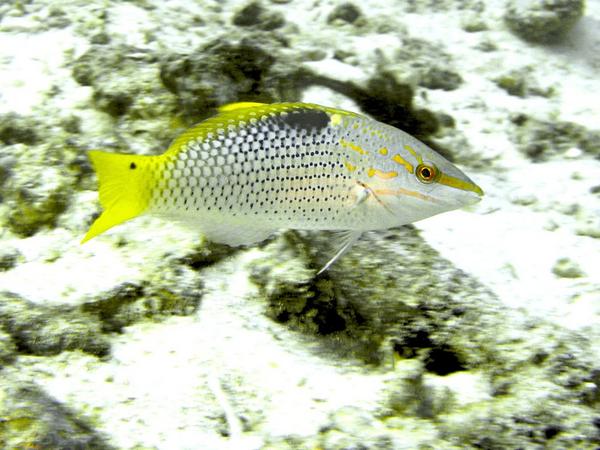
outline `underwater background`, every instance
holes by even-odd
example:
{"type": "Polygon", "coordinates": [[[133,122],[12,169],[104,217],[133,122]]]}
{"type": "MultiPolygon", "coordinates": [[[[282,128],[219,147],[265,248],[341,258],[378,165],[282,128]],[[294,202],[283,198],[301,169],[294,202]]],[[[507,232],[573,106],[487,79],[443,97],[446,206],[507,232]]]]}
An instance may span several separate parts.
{"type": "Polygon", "coordinates": [[[341,2],[322,0],[207,1],[200,0],[2,1],[0,11],[0,449],[482,449],[596,448],[600,447],[600,1],[573,0],[428,0],[341,2]],[[93,149],[159,155],[180,132],[215,113],[217,106],[238,101],[269,102],[306,101],[363,113],[414,135],[460,166],[486,192],[481,203],[403,227],[366,234],[325,273],[316,273],[332,254],[332,232],[283,231],[256,247],[234,248],[209,242],[190,227],[148,216],[137,218],[81,246],[80,241],[98,213],[97,182],[86,152],[93,149]]]}

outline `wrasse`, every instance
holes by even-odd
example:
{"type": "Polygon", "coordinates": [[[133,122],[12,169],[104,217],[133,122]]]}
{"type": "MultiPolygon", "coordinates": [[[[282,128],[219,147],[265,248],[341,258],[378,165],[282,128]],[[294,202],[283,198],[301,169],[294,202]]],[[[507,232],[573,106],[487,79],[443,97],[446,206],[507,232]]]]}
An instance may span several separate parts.
{"type": "Polygon", "coordinates": [[[190,223],[211,241],[235,246],[257,243],[282,228],[344,231],[339,250],[321,271],[325,270],[367,230],[386,229],[413,222],[476,202],[484,192],[460,170],[436,152],[407,133],[359,114],[309,103],[262,104],[245,102],[223,106],[216,115],[180,134],[163,155],[147,156],[90,151],[89,155],[99,180],[99,198],[103,211],[83,238],[82,243],[125,221],[144,213],[160,215],[190,223]]]}

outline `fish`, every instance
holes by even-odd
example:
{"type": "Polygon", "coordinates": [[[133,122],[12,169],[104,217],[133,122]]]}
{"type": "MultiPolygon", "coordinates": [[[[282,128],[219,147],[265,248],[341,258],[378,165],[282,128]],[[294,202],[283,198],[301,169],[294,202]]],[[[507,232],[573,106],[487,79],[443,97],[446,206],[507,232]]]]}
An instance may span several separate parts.
{"type": "Polygon", "coordinates": [[[406,132],[357,113],[310,103],[272,103],[239,102],[221,106],[216,114],[179,135],[163,154],[153,156],[113,153],[92,149],[88,154],[98,178],[99,201],[103,210],[83,238],[84,243],[115,226],[143,214],[151,214],[187,223],[211,241],[232,246],[250,245],[263,241],[280,229],[326,230],[339,231],[339,250],[318,273],[327,269],[351,247],[365,231],[387,229],[414,222],[479,201],[485,193],[467,175],[437,152],[406,132]]]}

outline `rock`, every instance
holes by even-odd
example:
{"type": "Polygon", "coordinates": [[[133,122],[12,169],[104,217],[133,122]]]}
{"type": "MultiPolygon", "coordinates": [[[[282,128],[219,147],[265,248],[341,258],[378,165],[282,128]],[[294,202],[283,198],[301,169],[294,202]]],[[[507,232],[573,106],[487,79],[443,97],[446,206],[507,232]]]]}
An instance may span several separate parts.
{"type": "Polygon", "coordinates": [[[275,41],[268,39],[262,41],[249,38],[238,42],[218,39],[187,55],[173,54],[167,56],[161,61],[160,76],[165,87],[177,96],[181,115],[192,123],[214,114],[214,108],[220,105],[241,100],[270,102],[276,99],[270,89],[269,77],[276,59],[278,45],[275,41]]]}
{"type": "Polygon", "coordinates": [[[351,406],[339,408],[329,416],[329,422],[324,426],[319,436],[320,444],[318,448],[341,450],[346,449],[373,449],[392,450],[395,448],[393,440],[376,418],[369,412],[357,407],[351,406]]]}
{"type": "Polygon", "coordinates": [[[326,335],[334,332],[344,320],[336,311],[336,305],[331,295],[327,295],[325,286],[318,287],[314,281],[314,271],[310,267],[310,259],[306,247],[295,233],[289,232],[267,246],[268,257],[252,265],[251,280],[260,287],[261,294],[267,301],[267,316],[276,321],[308,333],[326,335]],[[335,315],[337,320],[330,316],[335,315]]]}
{"type": "Polygon", "coordinates": [[[595,218],[588,218],[584,224],[577,227],[576,232],[577,235],[591,237],[591,238],[600,239],[600,223],[598,223],[597,217],[595,218]]]}
{"type": "Polygon", "coordinates": [[[285,20],[282,14],[278,12],[271,12],[264,8],[260,2],[256,1],[252,1],[243,7],[234,14],[232,21],[234,25],[245,27],[255,27],[264,31],[271,31],[281,27],[285,24],[285,20]]]}
{"type": "Polygon", "coordinates": [[[336,21],[340,21],[348,23],[354,23],[362,16],[362,12],[357,6],[352,3],[343,3],[336,6],[329,15],[326,21],[331,24],[336,21]]]}
{"type": "Polygon", "coordinates": [[[429,89],[439,89],[447,91],[458,89],[463,82],[462,78],[459,74],[449,70],[437,67],[429,67],[422,76],[420,85],[429,89]]]}
{"type": "Polygon", "coordinates": [[[42,356],[55,355],[63,351],[80,350],[98,356],[103,356],[109,353],[110,345],[100,331],[100,323],[91,316],[83,314],[68,308],[47,307],[34,304],[12,293],[6,292],[0,292],[0,325],[12,338],[20,352],[42,356]]]}
{"type": "Polygon", "coordinates": [[[180,266],[173,261],[162,266],[153,267],[151,272],[147,274],[143,280],[122,283],[105,292],[101,292],[84,302],[80,309],[85,313],[97,317],[102,324],[101,328],[105,332],[120,332],[124,327],[143,320],[157,320],[174,315],[190,315],[198,309],[203,293],[202,284],[197,275],[192,269],[180,266]]]}
{"type": "Polygon", "coordinates": [[[236,248],[228,246],[224,244],[219,244],[204,240],[193,248],[190,252],[186,254],[177,260],[177,264],[183,264],[197,270],[211,265],[236,252],[236,248]]]}
{"type": "Polygon", "coordinates": [[[600,369],[591,349],[596,335],[556,329],[555,324],[537,320],[531,323],[514,311],[506,311],[496,297],[478,282],[442,258],[420,238],[411,226],[385,233],[368,233],[325,273],[318,277],[313,276],[335,247],[330,234],[314,233],[302,237],[296,233],[288,233],[265,247],[268,257],[254,266],[253,279],[259,286],[259,297],[266,301],[266,313],[279,323],[319,338],[322,344],[318,351],[326,357],[361,359],[364,363],[383,366],[395,360],[395,376],[387,384],[378,416],[363,420],[363,410],[352,426],[330,425],[324,428],[323,439],[326,448],[348,448],[357,445],[350,428],[359,429],[360,435],[382,441],[382,449],[396,438],[402,441],[409,418],[434,419],[440,432],[432,448],[443,448],[455,440],[469,446],[495,448],[525,448],[552,443],[558,448],[578,447],[593,441],[596,431],[592,423],[596,407],[600,402],[600,369]],[[470,403],[461,398],[463,384],[435,387],[437,382],[461,375],[480,380],[482,387],[470,403]]]}
{"type": "Polygon", "coordinates": [[[366,234],[328,273],[336,301],[347,310],[352,310],[356,321],[347,325],[357,347],[363,346],[366,354],[375,361],[382,361],[390,357],[390,351],[405,358],[418,358],[424,365],[427,371],[441,375],[464,370],[479,364],[486,358],[484,348],[490,345],[491,336],[478,334],[476,323],[481,320],[482,310],[493,315],[495,298],[481,285],[456,269],[422,241],[414,229],[410,227],[404,227],[397,230],[390,230],[383,238],[380,233],[366,234]],[[464,302],[468,297],[478,304],[478,312],[465,308],[464,302]],[[402,265],[403,271],[397,272],[395,268],[402,265]],[[461,350],[467,345],[470,351],[461,350]]]}
{"type": "Polygon", "coordinates": [[[585,276],[584,272],[576,262],[568,258],[560,258],[555,264],[552,269],[553,273],[557,276],[563,278],[577,278],[585,276]]]}
{"type": "Polygon", "coordinates": [[[0,142],[6,145],[11,145],[17,143],[21,143],[31,145],[39,141],[37,130],[39,126],[39,121],[12,113],[0,114],[0,142]]]}
{"type": "Polygon", "coordinates": [[[407,32],[403,32],[403,43],[394,56],[394,61],[388,70],[400,81],[407,83],[417,83],[421,86],[431,89],[455,90],[463,83],[462,77],[454,67],[453,57],[443,45],[436,45],[423,39],[410,37],[407,32]]]}
{"type": "Polygon", "coordinates": [[[583,151],[594,156],[600,156],[600,130],[589,130],[580,124],[569,122],[555,122],[543,121],[523,114],[519,114],[512,117],[512,121],[517,127],[515,134],[519,150],[534,161],[544,161],[556,157],[560,157],[573,148],[579,148],[583,151]]]}
{"type": "Polygon", "coordinates": [[[413,360],[407,363],[402,363],[398,375],[386,383],[385,392],[387,399],[384,406],[390,410],[383,413],[386,416],[400,415],[401,416],[413,416],[421,418],[435,418],[438,414],[449,411],[448,405],[452,402],[447,401],[445,408],[438,405],[434,409],[434,393],[424,382],[424,378],[426,371],[421,363],[413,360]]]}
{"type": "Polygon", "coordinates": [[[153,118],[167,121],[176,111],[175,98],[166,91],[157,78],[158,66],[157,58],[151,54],[131,47],[120,45],[92,45],[90,49],[75,61],[72,68],[72,76],[80,85],[93,87],[92,100],[96,108],[114,117],[129,116],[129,119],[148,119],[153,118]]]}
{"type": "Polygon", "coordinates": [[[311,234],[309,240],[299,239],[296,234],[288,234],[264,248],[272,257],[254,266],[252,278],[267,301],[267,315],[277,321],[304,332],[328,337],[322,344],[340,356],[353,356],[371,363],[379,363],[395,352],[409,358],[419,357],[429,372],[444,374],[463,370],[485,359],[485,355],[473,350],[466,352],[460,350],[466,342],[492,338],[474,335],[481,312],[467,311],[459,300],[454,304],[444,292],[461,292],[461,298],[473,297],[481,308],[490,308],[491,296],[483,288],[437,257],[434,251],[426,246],[409,227],[390,233],[389,238],[401,244],[401,253],[390,251],[385,241],[366,235],[342,258],[320,277],[314,278],[316,272],[336,250],[331,245],[331,235],[320,233],[311,234]],[[435,266],[438,279],[429,277],[426,284],[418,281],[435,266]],[[400,274],[392,270],[394,259],[407,268],[400,274]],[[316,264],[310,262],[309,250],[320,249],[316,264]]]}
{"type": "Polygon", "coordinates": [[[536,81],[532,76],[530,67],[517,70],[513,70],[493,80],[497,86],[506,91],[508,94],[519,97],[524,98],[531,95],[536,95],[544,97],[549,97],[554,94],[554,90],[552,87],[543,89],[538,86],[536,81]]]}
{"type": "Polygon", "coordinates": [[[10,176],[12,169],[16,163],[16,159],[13,155],[9,154],[8,155],[0,155],[0,201],[2,201],[2,187],[7,180],[10,176]]]}
{"type": "Polygon", "coordinates": [[[550,44],[560,41],[575,25],[583,15],[585,2],[581,0],[511,0],[506,3],[505,21],[509,28],[518,36],[530,42],[550,44]]]}
{"type": "Polygon", "coordinates": [[[22,257],[21,253],[16,248],[6,245],[0,248],[0,272],[6,271],[11,269],[15,267],[17,263],[22,257]]]}
{"type": "Polygon", "coordinates": [[[461,28],[465,31],[471,33],[475,33],[485,31],[489,29],[488,25],[483,19],[480,14],[471,13],[467,13],[461,20],[461,28]]]}
{"type": "Polygon", "coordinates": [[[44,227],[54,227],[58,218],[66,209],[74,190],[75,174],[64,167],[64,158],[60,155],[63,151],[51,149],[47,147],[32,147],[23,149],[19,156],[13,169],[12,174],[0,189],[1,195],[9,206],[6,225],[15,233],[21,236],[31,236],[44,227]]]}
{"type": "Polygon", "coordinates": [[[108,450],[112,448],[107,442],[89,423],[78,417],[77,413],[69,409],[54,399],[33,383],[4,376],[0,378],[0,448],[45,449],[83,449],[108,450]]]}
{"type": "Polygon", "coordinates": [[[65,28],[67,27],[72,23],[66,11],[63,10],[60,6],[56,5],[52,5],[48,12],[48,16],[46,20],[46,25],[50,28],[65,28]]]}
{"type": "MultiPolygon", "coordinates": [[[[0,326],[0,371],[4,365],[5,366],[13,362],[16,357],[17,349],[10,335],[2,330],[0,326]]],[[[0,430],[1,428],[1,421],[0,423],[0,430]]]]}
{"type": "Polygon", "coordinates": [[[398,79],[396,72],[380,71],[370,78],[363,84],[359,85],[349,82],[343,82],[319,76],[317,77],[307,76],[308,81],[313,84],[322,85],[349,97],[354,100],[363,112],[382,122],[399,128],[415,136],[428,143],[426,137],[439,129],[439,123],[434,113],[428,110],[415,108],[413,104],[414,90],[411,85],[398,79]]]}

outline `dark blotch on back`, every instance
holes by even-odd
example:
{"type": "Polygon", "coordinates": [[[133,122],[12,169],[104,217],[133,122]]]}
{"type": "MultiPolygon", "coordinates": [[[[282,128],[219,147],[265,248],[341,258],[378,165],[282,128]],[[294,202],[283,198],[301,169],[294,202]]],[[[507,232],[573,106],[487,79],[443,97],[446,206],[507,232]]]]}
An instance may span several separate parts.
{"type": "Polygon", "coordinates": [[[289,111],[286,115],[281,115],[274,119],[271,119],[274,123],[280,126],[286,126],[300,130],[304,129],[309,130],[315,129],[320,130],[326,127],[329,123],[330,119],[328,114],[324,111],[309,109],[296,109],[289,111]]]}

